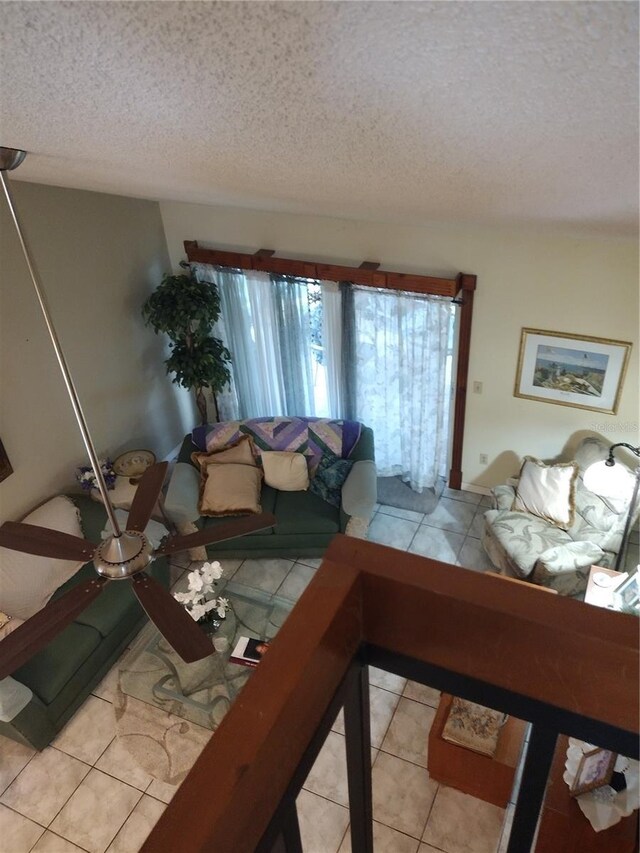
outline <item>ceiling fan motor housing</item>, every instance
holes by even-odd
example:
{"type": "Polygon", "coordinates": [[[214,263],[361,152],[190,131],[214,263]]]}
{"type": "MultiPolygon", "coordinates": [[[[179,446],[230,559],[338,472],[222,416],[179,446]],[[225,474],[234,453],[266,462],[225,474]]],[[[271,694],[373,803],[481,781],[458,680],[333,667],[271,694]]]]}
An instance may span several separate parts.
{"type": "Polygon", "coordinates": [[[136,531],[125,531],[119,537],[111,536],[98,546],[93,560],[96,571],[101,575],[111,580],[127,579],[144,570],[152,560],[152,547],[144,534],[136,531]]]}

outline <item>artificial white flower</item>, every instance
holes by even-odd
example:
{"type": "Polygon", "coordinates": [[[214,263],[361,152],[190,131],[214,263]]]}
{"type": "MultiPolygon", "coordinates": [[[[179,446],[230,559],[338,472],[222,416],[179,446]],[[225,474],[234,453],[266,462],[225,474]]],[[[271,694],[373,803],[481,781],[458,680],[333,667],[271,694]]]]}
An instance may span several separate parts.
{"type": "Polygon", "coordinates": [[[190,590],[198,592],[203,592],[204,583],[203,579],[198,570],[188,573],[188,585],[190,590]]]}
{"type": "Polygon", "coordinates": [[[225,598],[220,597],[217,601],[217,607],[216,609],[218,614],[221,618],[225,617],[227,609],[229,608],[229,600],[225,598]]]}
{"type": "Polygon", "coordinates": [[[204,562],[200,571],[203,579],[207,584],[211,584],[222,576],[222,570],[219,562],[216,561],[212,563],[204,562]]]}
{"type": "Polygon", "coordinates": [[[175,599],[181,603],[185,605],[195,603],[197,596],[197,594],[187,592],[185,593],[177,592],[173,594],[175,599]]]}
{"type": "Polygon", "coordinates": [[[204,606],[200,604],[195,604],[188,612],[195,621],[198,621],[207,614],[204,606]]]}

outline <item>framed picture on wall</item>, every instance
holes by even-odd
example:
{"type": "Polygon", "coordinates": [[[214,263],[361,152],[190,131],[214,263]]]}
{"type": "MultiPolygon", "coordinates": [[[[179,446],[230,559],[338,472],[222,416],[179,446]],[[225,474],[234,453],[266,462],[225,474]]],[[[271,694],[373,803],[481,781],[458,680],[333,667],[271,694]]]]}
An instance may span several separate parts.
{"type": "Polygon", "coordinates": [[[7,478],[13,471],[11,464],[1,441],[0,442],[0,482],[7,478]]]}
{"type": "Polygon", "coordinates": [[[521,337],[514,396],[611,414],[616,414],[632,343],[566,333],[523,328],[521,337]]]}

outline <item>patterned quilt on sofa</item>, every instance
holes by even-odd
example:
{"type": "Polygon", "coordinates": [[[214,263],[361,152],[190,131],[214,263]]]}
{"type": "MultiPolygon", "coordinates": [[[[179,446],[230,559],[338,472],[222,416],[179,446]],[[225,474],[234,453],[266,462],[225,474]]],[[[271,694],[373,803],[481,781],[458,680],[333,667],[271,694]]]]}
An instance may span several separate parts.
{"type": "Polygon", "coordinates": [[[243,435],[250,435],[259,456],[261,451],[290,451],[303,453],[307,459],[309,471],[313,474],[324,454],[328,453],[341,458],[347,458],[359,440],[362,426],[359,422],[308,417],[265,417],[198,426],[192,431],[192,439],[195,446],[202,451],[211,451],[232,444],[243,435]]]}

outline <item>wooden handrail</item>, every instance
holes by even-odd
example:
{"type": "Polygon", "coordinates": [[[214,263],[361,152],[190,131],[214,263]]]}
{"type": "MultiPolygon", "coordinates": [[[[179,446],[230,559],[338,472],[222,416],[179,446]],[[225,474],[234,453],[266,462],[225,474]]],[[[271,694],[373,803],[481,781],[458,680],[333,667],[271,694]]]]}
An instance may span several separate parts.
{"type": "Polygon", "coordinates": [[[215,733],[144,845],[143,851],[250,853],[255,850],[329,704],[359,648],[365,644],[473,678],[509,692],[538,700],[541,708],[595,721],[618,731],[637,734],[639,715],[639,661],[636,619],[559,596],[547,596],[541,590],[503,583],[500,579],[348,537],[335,536],[317,573],[273,642],[270,649],[215,733]]]}

